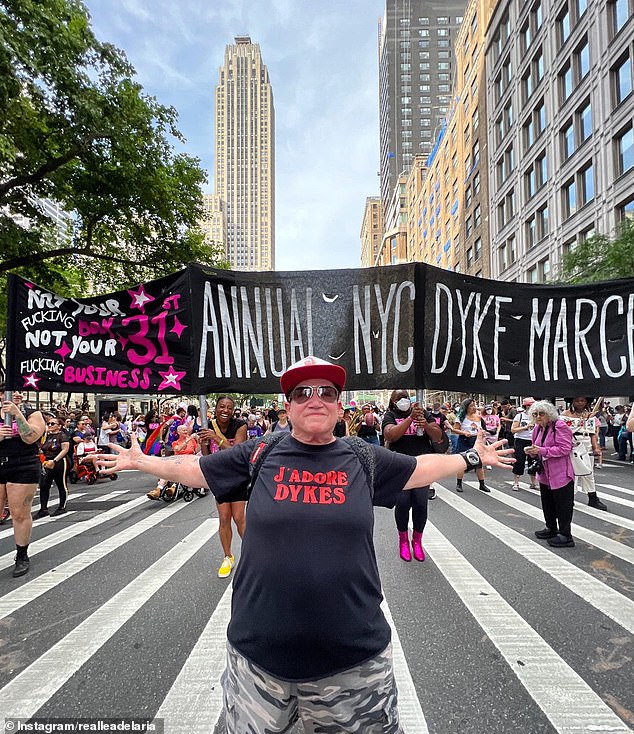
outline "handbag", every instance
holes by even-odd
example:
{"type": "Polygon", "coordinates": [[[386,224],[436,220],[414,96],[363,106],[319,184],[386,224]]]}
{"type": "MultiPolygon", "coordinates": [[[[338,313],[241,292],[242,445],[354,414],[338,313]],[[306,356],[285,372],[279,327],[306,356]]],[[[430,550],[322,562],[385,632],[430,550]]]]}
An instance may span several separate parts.
{"type": "Polygon", "coordinates": [[[538,473],[544,473],[544,467],[542,457],[540,454],[535,456],[529,457],[526,464],[527,472],[530,475],[535,475],[538,473]]]}
{"type": "Polygon", "coordinates": [[[593,464],[592,459],[584,443],[580,442],[574,445],[571,454],[571,459],[575,476],[576,477],[590,476],[593,471],[593,464]]]}

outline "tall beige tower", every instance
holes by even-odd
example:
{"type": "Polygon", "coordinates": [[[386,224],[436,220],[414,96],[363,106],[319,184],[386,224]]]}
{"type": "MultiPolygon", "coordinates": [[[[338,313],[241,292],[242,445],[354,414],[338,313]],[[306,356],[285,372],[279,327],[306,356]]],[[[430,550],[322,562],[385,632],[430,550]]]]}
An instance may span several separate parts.
{"type": "Polygon", "coordinates": [[[273,96],[267,68],[262,61],[259,45],[253,44],[249,36],[237,36],[234,44],[226,47],[223,67],[219,68],[219,82],[215,92],[215,192],[224,204],[226,220],[226,253],[232,269],[247,271],[273,270],[275,266],[275,125],[273,96]]]}

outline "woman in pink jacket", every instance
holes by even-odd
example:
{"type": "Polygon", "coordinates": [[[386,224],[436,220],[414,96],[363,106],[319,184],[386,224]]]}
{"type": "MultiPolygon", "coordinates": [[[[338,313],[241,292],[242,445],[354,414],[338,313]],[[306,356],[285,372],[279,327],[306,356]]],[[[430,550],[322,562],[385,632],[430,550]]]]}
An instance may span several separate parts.
{"type": "Polygon", "coordinates": [[[535,532],[536,537],[547,540],[548,544],[554,547],[574,547],[571,530],[574,502],[574,481],[575,477],[571,459],[573,443],[572,431],[564,421],[560,419],[556,408],[552,403],[543,400],[534,403],[530,408],[529,415],[535,426],[532,432],[532,445],[525,448],[525,453],[530,457],[540,457],[541,465],[537,473],[546,528],[535,532]]]}

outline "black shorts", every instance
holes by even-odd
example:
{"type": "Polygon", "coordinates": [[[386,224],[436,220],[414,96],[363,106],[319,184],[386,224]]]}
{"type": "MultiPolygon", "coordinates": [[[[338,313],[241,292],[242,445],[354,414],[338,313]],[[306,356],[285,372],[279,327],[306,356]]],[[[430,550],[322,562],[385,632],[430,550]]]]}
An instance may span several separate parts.
{"type": "Polygon", "coordinates": [[[39,484],[42,466],[38,455],[25,457],[0,457],[0,484],[12,483],[21,484],[39,484]]]}

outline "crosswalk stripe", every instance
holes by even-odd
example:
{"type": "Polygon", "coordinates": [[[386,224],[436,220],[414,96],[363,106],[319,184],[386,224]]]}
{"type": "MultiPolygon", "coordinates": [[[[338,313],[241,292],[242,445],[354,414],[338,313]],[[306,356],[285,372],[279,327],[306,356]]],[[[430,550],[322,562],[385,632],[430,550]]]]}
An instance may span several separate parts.
{"type": "Polygon", "coordinates": [[[131,526],[55,567],[54,569],[38,576],[0,598],[0,620],[54,588],[74,575],[84,570],[118,548],[187,506],[183,503],[178,503],[156,512],[131,526]]]}
{"type": "Polygon", "coordinates": [[[165,732],[184,731],[194,734],[209,734],[218,720],[223,704],[220,677],[225,666],[226,650],[226,632],[230,617],[232,589],[230,585],[221,598],[212,615],[156,714],[156,719],[163,719],[165,732]]]}
{"type": "Polygon", "coordinates": [[[96,503],[108,501],[116,498],[121,495],[129,492],[129,490],[117,490],[102,496],[96,497],[87,501],[91,503],[96,503]]]}
{"type": "MultiPolygon", "coordinates": [[[[151,501],[143,496],[111,509],[83,522],[75,523],[43,538],[31,542],[28,551],[30,558],[47,550],[52,547],[123,514],[140,505],[151,501]]],[[[0,570],[11,566],[14,561],[14,551],[0,556],[0,570]]]]}
{"type": "Polygon", "coordinates": [[[212,518],[205,521],[126,586],[45,653],[32,663],[0,690],[0,710],[6,718],[30,718],[42,706],[170,579],[218,530],[218,519],[212,518]]]}
{"type": "Polygon", "coordinates": [[[582,731],[630,732],[629,728],[604,702],[592,689],[535,631],[443,536],[432,523],[426,524],[426,546],[433,561],[466,607],[494,644],[527,691],[560,734],[577,734],[582,731]]]}
{"type": "MultiPolygon", "coordinates": [[[[574,507],[574,511],[589,515],[606,522],[633,530],[634,530],[634,521],[611,512],[597,509],[579,501],[575,501],[574,507]]],[[[531,489],[528,484],[519,483],[523,490],[536,496],[540,496],[540,491],[531,489]]],[[[602,495],[600,496],[608,502],[612,501],[613,495],[602,495]]],[[[510,486],[511,482],[507,482],[510,486]]]]}
{"type": "MultiPolygon", "coordinates": [[[[573,532],[574,537],[585,540],[588,543],[612,555],[628,562],[634,564],[634,549],[604,536],[598,533],[575,524],[573,532]]],[[[525,514],[543,522],[543,514],[541,510],[530,505],[514,497],[509,496],[492,488],[490,496],[503,503],[525,514]]],[[[479,483],[475,482],[466,482],[464,483],[477,489],[479,483]]]]}
{"type": "Polygon", "coordinates": [[[516,552],[522,554],[523,558],[550,576],[598,610],[612,619],[634,635],[634,602],[563,558],[551,552],[537,543],[489,516],[464,499],[459,497],[444,487],[436,484],[438,497],[516,552]]]}
{"type": "MultiPolygon", "coordinates": [[[[41,518],[33,521],[34,527],[58,520],[64,517],[67,517],[73,512],[70,510],[62,516],[41,518]]],[[[0,532],[0,539],[13,535],[13,528],[9,526],[9,528],[0,532]]],[[[41,508],[41,504],[34,504],[31,509],[32,512],[36,512],[41,508]]],[[[49,505],[51,508],[57,506],[59,503],[59,498],[50,502],[49,505]]],[[[79,497],[87,493],[80,493],[73,496],[75,497],[79,497]]]]}
{"type": "MultiPolygon", "coordinates": [[[[634,496],[634,490],[629,489],[619,486],[610,484],[598,483],[597,482],[597,486],[608,489],[623,493],[634,496]]],[[[614,495],[610,495],[611,498],[614,495]]]]}
{"type": "Polygon", "coordinates": [[[394,673],[397,685],[399,718],[404,734],[428,734],[428,727],[415,687],[392,615],[384,597],[381,607],[392,631],[392,648],[394,673]]]}

